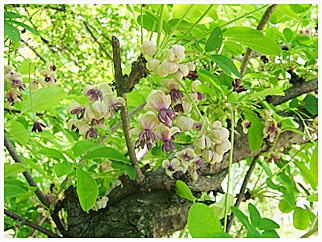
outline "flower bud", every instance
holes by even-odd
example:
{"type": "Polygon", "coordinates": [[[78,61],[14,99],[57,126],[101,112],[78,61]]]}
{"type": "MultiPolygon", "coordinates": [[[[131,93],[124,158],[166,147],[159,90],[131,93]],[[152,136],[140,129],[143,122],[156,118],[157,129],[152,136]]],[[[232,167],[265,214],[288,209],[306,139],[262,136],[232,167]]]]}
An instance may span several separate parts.
{"type": "Polygon", "coordinates": [[[92,109],[88,104],[85,104],[84,106],[85,110],[84,119],[85,117],[85,122],[91,122],[94,117],[95,119],[95,114],[92,109]]]}
{"type": "Polygon", "coordinates": [[[210,162],[212,160],[213,156],[213,151],[211,150],[206,149],[208,150],[203,150],[202,153],[202,155],[201,155],[203,159],[207,162],[210,162]]]}
{"type": "Polygon", "coordinates": [[[194,71],[195,71],[196,67],[195,66],[192,62],[188,62],[184,64],[187,65],[189,69],[189,70],[194,71]]]}
{"type": "Polygon", "coordinates": [[[161,77],[166,77],[168,75],[168,71],[165,69],[164,69],[162,65],[159,65],[156,69],[156,74],[161,77]]]}
{"type": "Polygon", "coordinates": [[[147,55],[151,57],[156,53],[156,45],[151,41],[144,41],[142,45],[141,44],[140,49],[143,54],[143,55],[147,55]]]}
{"type": "Polygon", "coordinates": [[[176,120],[176,126],[178,126],[183,132],[184,130],[184,132],[189,130],[192,129],[193,124],[193,120],[190,118],[188,118],[184,116],[179,116],[176,120]]]}
{"type": "Polygon", "coordinates": [[[167,61],[169,60],[164,60],[161,64],[161,65],[163,69],[164,70],[168,72],[168,74],[172,74],[178,71],[178,64],[174,63],[176,62],[167,61]]]}
{"type": "Polygon", "coordinates": [[[230,141],[225,141],[221,144],[217,144],[215,147],[216,152],[220,155],[222,155],[227,152],[227,151],[231,149],[231,145],[230,141]]]}
{"type": "Polygon", "coordinates": [[[211,138],[221,140],[228,140],[229,134],[229,133],[228,129],[224,128],[220,128],[222,129],[219,129],[211,131],[211,138]]]}
{"type": "Polygon", "coordinates": [[[160,63],[161,62],[157,59],[151,59],[147,61],[146,68],[149,70],[155,71],[159,65],[160,63]]]}
{"type": "Polygon", "coordinates": [[[261,117],[266,119],[270,119],[273,113],[273,110],[271,109],[265,109],[261,111],[260,115],[261,117]]]}
{"type": "Polygon", "coordinates": [[[92,104],[92,109],[95,114],[95,119],[99,119],[103,118],[105,114],[106,114],[108,110],[108,106],[104,103],[100,102],[102,101],[97,101],[92,104]]]}
{"type": "Polygon", "coordinates": [[[185,49],[186,48],[180,45],[173,45],[172,48],[173,52],[175,56],[174,62],[178,64],[185,58],[185,52],[184,54],[185,49]]]}
{"type": "Polygon", "coordinates": [[[204,149],[208,149],[211,145],[211,140],[208,136],[204,135],[201,136],[196,139],[194,143],[195,147],[197,147],[202,150],[204,149]]]}
{"type": "Polygon", "coordinates": [[[31,81],[30,84],[30,89],[35,92],[39,91],[38,90],[38,82],[36,81],[31,81]]]}
{"type": "Polygon", "coordinates": [[[212,160],[208,163],[213,164],[218,163],[222,161],[223,157],[223,156],[214,151],[212,151],[213,155],[212,160]]]}
{"type": "Polygon", "coordinates": [[[178,67],[178,70],[184,75],[182,76],[187,76],[189,73],[189,67],[188,66],[184,64],[180,64],[178,67]]]}

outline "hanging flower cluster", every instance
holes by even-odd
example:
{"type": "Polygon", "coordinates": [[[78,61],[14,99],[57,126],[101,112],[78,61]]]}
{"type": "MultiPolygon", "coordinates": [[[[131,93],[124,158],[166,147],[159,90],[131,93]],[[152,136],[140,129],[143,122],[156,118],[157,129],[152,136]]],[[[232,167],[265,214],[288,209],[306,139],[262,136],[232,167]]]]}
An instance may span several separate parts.
{"type": "Polygon", "coordinates": [[[265,109],[260,112],[261,117],[266,119],[265,124],[265,126],[263,130],[264,136],[265,139],[266,137],[268,141],[272,143],[275,141],[277,135],[280,131],[281,126],[271,115],[273,114],[273,110],[269,109],[265,109]]]}
{"type": "Polygon", "coordinates": [[[193,63],[189,62],[183,64],[179,64],[185,59],[185,47],[178,45],[174,45],[169,49],[163,51],[164,53],[163,57],[157,58],[154,56],[156,52],[156,45],[151,41],[144,41],[140,48],[140,49],[144,56],[147,60],[147,64],[146,66],[148,70],[155,72],[158,76],[162,77],[166,77],[169,75],[171,75],[179,80],[189,75],[190,71],[195,71],[195,66],[193,63]]]}
{"type": "Polygon", "coordinates": [[[196,154],[197,155],[201,155],[203,159],[211,164],[218,163],[222,161],[224,153],[225,153],[231,149],[231,144],[229,140],[228,141],[229,135],[229,130],[223,127],[222,128],[222,123],[219,121],[215,121],[210,128],[210,135],[204,134],[197,138],[194,143],[194,150],[196,154]]]}
{"type": "Polygon", "coordinates": [[[188,173],[192,179],[193,180],[197,180],[198,176],[199,178],[200,173],[199,169],[203,163],[201,158],[195,154],[194,150],[190,148],[186,148],[176,153],[174,158],[170,160],[167,159],[163,161],[162,166],[165,170],[166,173],[170,178],[179,177],[186,173],[188,173]]]}
{"type": "Polygon", "coordinates": [[[17,72],[14,72],[14,67],[11,65],[5,65],[4,68],[4,78],[6,82],[7,88],[6,92],[4,93],[4,97],[8,99],[5,105],[6,108],[11,108],[14,104],[14,102],[22,100],[21,92],[23,92],[26,87],[26,85],[22,83],[22,74],[17,72]]]}
{"type": "Polygon", "coordinates": [[[102,84],[97,88],[93,87],[95,86],[89,85],[85,86],[83,93],[87,98],[90,104],[86,104],[82,107],[79,103],[73,103],[68,106],[67,111],[71,114],[75,114],[77,118],[72,118],[67,122],[67,126],[69,130],[74,130],[81,135],[85,133],[86,138],[88,139],[92,137],[96,139],[99,135],[97,128],[107,129],[107,127],[104,123],[109,117],[114,116],[114,112],[118,112],[120,108],[125,104],[125,100],[121,97],[115,97],[110,86],[106,84],[102,84]]]}

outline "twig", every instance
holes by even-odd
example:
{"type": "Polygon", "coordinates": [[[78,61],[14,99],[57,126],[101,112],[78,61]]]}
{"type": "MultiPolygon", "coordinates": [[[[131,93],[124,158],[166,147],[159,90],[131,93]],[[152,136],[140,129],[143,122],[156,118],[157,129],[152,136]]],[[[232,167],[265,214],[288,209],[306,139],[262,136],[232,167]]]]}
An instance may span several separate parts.
{"type": "MultiPolygon", "coordinates": [[[[239,207],[241,203],[244,196],[245,190],[248,183],[250,179],[252,173],[254,169],[256,164],[256,160],[258,157],[258,155],[256,155],[253,159],[253,160],[249,168],[245,177],[241,188],[237,198],[236,202],[234,206],[237,208],[239,207]]],[[[229,220],[227,225],[226,232],[229,233],[229,231],[234,221],[235,215],[234,213],[231,213],[231,216],[229,220]]]]}
{"type": "Polygon", "coordinates": [[[312,235],[318,232],[318,227],[316,227],[314,228],[306,233],[306,234],[303,235],[299,238],[308,238],[312,235]]]}
{"type": "Polygon", "coordinates": [[[91,36],[94,40],[99,46],[100,48],[106,55],[110,60],[113,60],[109,54],[107,52],[102,46],[101,44],[96,38],[93,33],[88,26],[86,22],[87,21],[82,20],[83,23],[86,29],[87,29],[91,36]]]}
{"type": "Polygon", "coordinates": [[[292,99],[303,94],[313,91],[318,90],[318,78],[316,78],[304,83],[300,85],[294,85],[290,88],[284,91],[285,95],[283,96],[276,96],[278,95],[273,96],[274,99],[272,103],[274,106],[278,105],[292,99]]]}
{"type": "Polygon", "coordinates": [[[32,222],[12,212],[7,210],[8,209],[4,209],[4,214],[16,220],[18,220],[22,221],[21,225],[26,225],[39,231],[44,234],[45,234],[50,238],[61,238],[60,236],[47,229],[32,222]]]}
{"type": "MultiPolygon", "coordinates": [[[[39,188],[34,180],[28,170],[26,170],[23,174],[30,186],[34,187],[38,187],[37,188],[35,192],[42,204],[48,208],[50,208],[50,204],[46,197],[45,196],[39,188]]],[[[22,161],[16,152],[14,148],[9,140],[5,134],[4,135],[4,144],[6,147],[9,153],[15,162],[19,163],[23,165],[24,165],[22,161]]],[[[67,232],[57,214],[53,213],[51,216],[60,232],[61,232],[63,236],[67,235],[67,232]]]]}
{"type": "MultiPolygon", "coordinates": [[[[270,17],[276,8],[278,4],[274,4],[269,7],[268,7],[263,16],[260,22],[257,27],[257,30],[262,31],[264,28],[270,17]]],[[[241,80],[242,80],[245,74],[247,67],[247,66],[252,55],[253,51],[252,49],[248,47],[245,54],[240,67],[241,80]]]]}
{"type": "Polygon", "coordinates": [[[121,108],[121,116],[123,127],[124,134],[128,150],[131,163],[135,169],[136,171],[136,177],[139,182],[142,182],[144,178],[144,175],[143,175],[136,157],[135,150],[133,143],[132,137],[129,131],[130,131],[130,127],[128,110],[127,106],[126,95],[123,89],[124,83],[124,78],[122,73],[121,62],[119,43],[119,41],[114,35],[112,38],[113,55],[113,59],[115,72],[115,82],[118,96],[122,97],[125,101],[125,105],[121,108]]]}
{"type": "Polygon", "coordinates": [[[27,45],[41,60],[46,64],[46,60],[31,46],[25,41],[21,39],[21,41],[27,45]]]}

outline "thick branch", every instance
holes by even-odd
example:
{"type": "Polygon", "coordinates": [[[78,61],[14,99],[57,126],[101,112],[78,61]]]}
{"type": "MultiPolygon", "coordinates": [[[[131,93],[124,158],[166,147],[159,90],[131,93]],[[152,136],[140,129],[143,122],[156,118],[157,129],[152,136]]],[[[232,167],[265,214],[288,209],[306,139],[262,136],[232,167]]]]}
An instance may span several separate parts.
{"type": "Polygon", "coordinates": [[[129,131],[130,131],[129,115],[128,112],[126,96],[124,89],[124,84],[125,80],[122,73],[121,62],[120,54],[119,41],[114,35],[112,38],[113,55],[113,59],[115,72],[115,84],[118,96],[123,98],[125,100],[125,104],[121,109],[121,116],[124,134],[126,142],[131,163],[135,169],[136,171],[136,179],[141,182],[143,181],[144,177],[140,168],[138,161],[136,157],[135,150],[133,143],[132,137],[129,131]]]}
{"type": "MultiPolygon", "coordinates": [[[[244,197],[245,190],[248,183],[250,179],[252,173],[254,169],[256,164],[256,160],[258,157],[259,156],[255,156],[249,168],[245,177],[239,193],[236,201],[234,206],[238,209],[244,197]]],[[[229,233],[231,227],[234,221],[235,215],[234,213],[231,213],[231,215],[227,225],[226,232],[229,233]]]]}
{"type": "MultiPolygon", "coordinates": [[[[50,204],[46,197],[39,188],[34,180],[28,170],[26,170],[23,174],[25,177],[30,186],[35,187],[37,187],[37,190],[35,192],[42,204],[48,208],[50,208],[50,204]]],[[[14,161],[23,165],[24,165],[22,161],[16,152],[14,148],[9,140],[5,134],[4,135],[4,144],[14,161]]],[[[61,233],[65,236],[66,235],[66,231],[59,218],[57,214],[53,213],[51,216],[61,233]]]]}
{"type": "Polygon", "coordinates": [[[16,220],[18,220],[22,221],[20,225],[26,225],[39,231],[44,234],[45,234],[50,238],[60,238],[60,236],[47,229],[32,222],[12,212],[7,210],[8,209],[4,209],[4,214],[16,220]]]}
{"type": "Polygon", "coordinates": [[[312,80],[311,81],[305,82],[302,84],[294,85],[290,88],[284,91],[285,95],[283,96],[273,96],[274,99],[272,103],[275,106],[285,102],[303,94],[308,93],[312,91],[318,90],[318,78],[312,80]]]}
{"type": "MultiPolygon", "coordinates": [[[[268,8],[267,9],[264,14],[260,22],[257,27],[257,30],[262,31],[264,28],[269,19],[276,8],[278,4],[274,4],[268,8]]],[[[252,49],[248,47],[245,54],[240,67],[240,73],[242,78],[242,80],[246,72],[247,66],[252,55],[253,51],[252,49]]]]}

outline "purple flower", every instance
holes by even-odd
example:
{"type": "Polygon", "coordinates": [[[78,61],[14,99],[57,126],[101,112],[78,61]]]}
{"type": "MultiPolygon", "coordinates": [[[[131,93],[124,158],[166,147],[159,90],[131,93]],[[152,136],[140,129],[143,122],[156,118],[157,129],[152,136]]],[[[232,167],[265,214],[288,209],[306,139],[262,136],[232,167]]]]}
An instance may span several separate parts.
{"type": "Polygon", "coordinates": [[[247,89],[246,89],[241,85],[240,84],[240,79],[236,78],[232,83],[233,87],[233,91],[237,92],[238,93],[239,93],[243,91],[247,91],[247,89]]]}
{"type": "Polygon", "coordinates": [[[121,97],[117,97],[116,99],[112,93],[106,93],[108,94],[104,94],[103,99],[105,103],[109,106],[109,111],[112,117],[113,115],[114,117],[114,111],[117,112],[119,111],[121,107],[125,105],[125,100],[121,97]]]}
{"type": "Polygon", "coordinates": [[[171,141],[172,137],[175,133],[180,132],[180,130],[178,127],[174,127],[170,128],[164,125],[161,124],[156,128],[155,133],[156,137],[165,143],[162,145],[162,149],[163,153],[169,153],[170,149],[173,151],[175,150],[175,144],[171,141]]]}
{"type": "Polygon", "coordinates": [[[72,114],[76,114],[76,115],[78,119],[82,119],[84,116],[85,112],[85,108],[83,108],[80,104],[76,103],[73,103],[68,106],[67,111],[72,114]]]}
{"type": "Polygon", "coordinates": [[[32,129],[32,132],[38,132],[36,131],[40,132],[44,131],[42,129],[43,126],[44,128],[47,127],[43,124],[37,121],[35,121],[32,129]]]}

